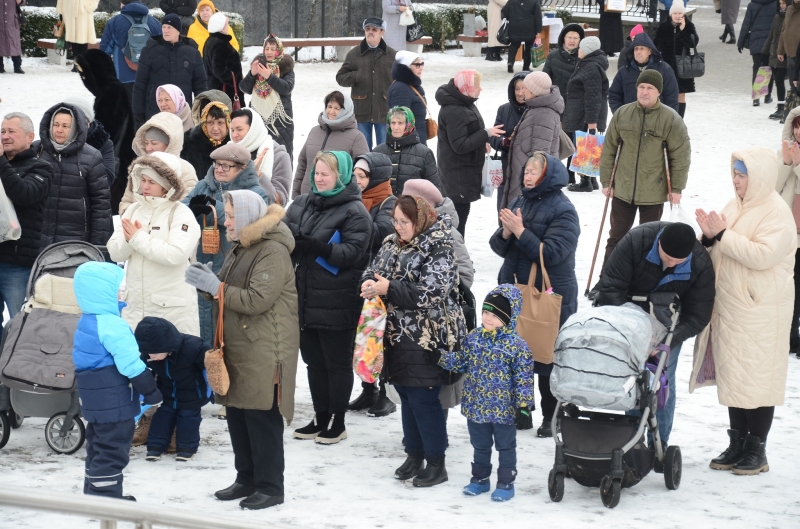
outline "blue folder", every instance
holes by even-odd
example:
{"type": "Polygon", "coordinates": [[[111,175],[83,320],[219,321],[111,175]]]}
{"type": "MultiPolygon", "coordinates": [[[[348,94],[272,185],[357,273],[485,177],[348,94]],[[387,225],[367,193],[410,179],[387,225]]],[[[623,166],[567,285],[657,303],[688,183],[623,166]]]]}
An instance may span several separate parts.
{"type": "MultiPolygon", "coordinates": [[[[334,275],[338,275],[339,267],[332,265],[325,260],[322,256],[318,256],[315,262],[321,266],[334,275]]],[[[337,230],[330,239],[328,244],[337,244],[341,243],[341,233],[337,230]]]]}

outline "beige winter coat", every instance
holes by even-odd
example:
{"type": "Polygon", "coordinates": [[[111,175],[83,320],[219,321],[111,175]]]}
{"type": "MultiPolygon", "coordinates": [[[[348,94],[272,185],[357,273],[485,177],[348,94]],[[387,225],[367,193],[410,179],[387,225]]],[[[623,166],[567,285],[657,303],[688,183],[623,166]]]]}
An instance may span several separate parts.
{"type": "Polygon", "coordinates": [[[92,44],[97,41],[94,23],[94,13],[98,6],[100,0],[58,0],[56,8],[58,14],[62,15],[65,26],[65,41],[78,44],[92,44]]]}
{"type": "Polygon", "coordinates": [[[503,45],[497,41],[496,36],[501,26],[502,19],[501,12],[503,7],[507,4],[508,0],[488,0],[487,16],[488,46],[491,47],[498,47],[503,45]]]}
{"type": "Polygon", "coordinates": [[[794,266],[796,247],[796,230],[791,211],[775,190],[779,162],[774,153],[765,148],[751,148],[732,154],[731,167],[738,158],[748,167],[748,187],[744,199],[735,198],[721,211],[727,218],[727,227],[721,239],[709,249],[716,275],[716,299],[710,323],[696,339],[690,393],[699,387],[717,385],[720,405],[750,409],[783,404],[788,366],[789,338],[794,299],[794,266]]]}

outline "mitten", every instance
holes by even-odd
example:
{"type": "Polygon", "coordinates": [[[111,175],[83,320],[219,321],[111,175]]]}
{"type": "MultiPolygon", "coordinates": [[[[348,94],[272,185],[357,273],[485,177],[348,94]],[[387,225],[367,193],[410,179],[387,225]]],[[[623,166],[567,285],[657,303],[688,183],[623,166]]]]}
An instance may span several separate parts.
{"type": "Polygon", "coordinates": [[[212,294],[217,294],[221,282],[210,267],[210,263],[206,265],[199,263],[192,263],[187,269],[185,273],[185,281],[199,290],[212,294]]]}
{"type": "Polygon", "coordinates": [[[295,247],[293,251],[294,254],[305,254],[312,253],[316,242],[315,238],[305,235],[296,235],[295,238],[295,247]]]}
{"type": "Polygon", "coordinates": [[[158,390],[155,379],[152,373],[149,369],[145,369],[143,372],[130,380],[134,389],[144,397],[143,404],[156,406],[163,401],[163,397],[160,391],[158,390]]]}
{"type": "Polygon", "coordinates": [[[216,205],[216,200],[209,196],[200,194],[192,198],[189,203],[189,207],[195,216],[206,215],[212,213],[212,207],[216,205]]]}
{"type": "Polygon", "coordinates": [[[525,430],[533,428],[533,421],[530,412],[529,408],[524,404],[516,409],[516,419],[515,421],[517,430],[525,430]]]}

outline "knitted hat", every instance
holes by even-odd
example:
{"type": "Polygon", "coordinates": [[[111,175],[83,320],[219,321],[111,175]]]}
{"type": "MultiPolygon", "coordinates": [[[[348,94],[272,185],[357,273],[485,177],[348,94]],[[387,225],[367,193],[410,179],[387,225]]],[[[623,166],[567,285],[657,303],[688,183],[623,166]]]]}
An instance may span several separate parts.
{"type": "Polygon", "coordinates": [[[580,50],[583,51],[584,55],[588,55],[593,52],[601,49],[601,43],[599,38],[594,36],[590,36],[581,40],[579,47],[580,50]]]}
{"type": "Polygon", "coordinates": [[[659,94],[663,91],[663,78],[661,74],[657,70],[649,69],[644,69],[639,76],[636,82],[637,88],[641,83],[651,84],[658,90],[659,94]]]}
{"type": "Polygon", "coordinates": [[[209,157],[214,160],[218,160],[231,161],[243,165],[247,165],[251,160],[250,152],[240,144],[230,142],[214,150],[209,157]]]}
{"type": "Polygon", "coordinates": [[[396,53],[395,58],[397,62],[406,66],[410,66],[415,59],[419,58],[419,55],[410,51],[405,50],[401,50],[396,53]]]}
{"type": "Polygon", "coordinates": [[[679,222],[668,224],[663,230],[659,238],[661,249],[669,256],[676,259],[683,259],[688,257],[692,252],[697,241],[694,230],[687,224],[679,222]]]}
{"type": "Polygon", "coordinates": [[[370,174],[371,170],[369,164],[366,159],[362,158],[359,158],[355,163],[353,169],[359,168],[363,171],[368,175],[370,174]]]}
{"type": "MultiPolygon", "coordinates": [[[[182,30],[182,23],[180,17],[174,13],[165,15],[161,22],[162,26],[165,25],[169,25],[175,29],[179,32],[183,31],[182,30]]],[[[209,27],[211,22],[209,21],[209,27]]]]}
{"type": "Polygon", "coordinates": [[[684,0],[677,0],[672,3],[672,5],[669,10],[669,14],[671,15],[677,13],[684,14],[686,11],[683,1],[684,0]]]}
{"type": "Polygon", "coordinates": [[[535,71],[526,76],[523,81],[525,87],[535,96],[541,96],[549,94],[551,90],[552,84],[551,78],[547,73],[539,71],[535,71]]]}
{"type": "Polygon", "coordinates": [[[218,12],[211,16],[208,22],[208,32],[213,33],[222,32],[227,22],[227,18],[223,12],[218,12]]]}
{"type": "Polygon", "coordinates": [[[95,121],[94,112],[92,104],[88,99],[79,97],[72,98],[66,99],[62,102],[75,106],[82,110],[86,117],[89,122],[95,121]]]}
{"type": "Polygon", "coordinates": [[[386,25],[385,21],[378,17],[369,17],[364,20],[362,25],[362,29],[365,29],[370,26],[385,30],[386,29],[386,25]]]}
{"type": "Polygon", "coordinates": [[[737,171],[743,174],[748,175],[748,171],[746,166],[742,160],[736,160],[734,163],[733,167],[734,171],[737,171]]]}
{"type": "Polygon", "coordinates": [[[151,126],[145,133],[145,140],[154,140],[169,145],[170,141],[169,137],[164,131],[157,127],[151,126]]]}
{"type": "Polygon", "coordinates": [[[422,197],[430,204],[435,207],[442,203],[443,197],[440,191],[430,181],[422,179],[411,179],[406,182],[403,187],[403,194],[405,194],[422,197]]]}
{"type": "Polygon", "coordinates": [[[643,24],[638,24],[632,28],[629,34],[630,39],[632,40],[636,37],[635,36],[641,33],[644,33],[644,29],[642,25],[643,24]]]}
{"type": "Polygon", "coordinates": [[[497,293],[493,294],[490,293],[485,299],[482,306],[482,310],[493,314],[503,322],[503,327],[509,324],[511,320],[511,308],[510,301],[505,297],[497,293]]]}

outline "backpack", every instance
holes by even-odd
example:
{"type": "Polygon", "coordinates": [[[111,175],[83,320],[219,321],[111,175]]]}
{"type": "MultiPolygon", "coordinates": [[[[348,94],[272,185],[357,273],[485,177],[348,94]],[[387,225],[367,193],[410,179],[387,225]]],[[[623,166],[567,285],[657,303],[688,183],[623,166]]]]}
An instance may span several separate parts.
{"type": "Polygon", "coordinates": [[[123,16],[132,24],[128,31],[128,37],[127,42],[123,48],[123,54],[128,67],[135,71],[138,69],[138,63],[142,52],[146,46],[152,35],[148,25],[148,15],[143,15],[137,23],[131,16],[123,14],[123,16]]]}

